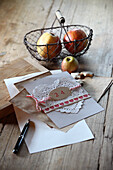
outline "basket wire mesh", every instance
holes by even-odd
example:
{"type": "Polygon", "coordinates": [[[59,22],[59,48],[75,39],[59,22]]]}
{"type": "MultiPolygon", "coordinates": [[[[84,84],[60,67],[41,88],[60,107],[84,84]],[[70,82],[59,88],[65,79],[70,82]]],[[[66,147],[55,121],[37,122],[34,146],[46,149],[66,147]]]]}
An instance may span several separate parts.
{"type": "Polygon", "coordinates": [[[40,61],[48,61],[53,60],[56,58],[63,58],[70,55],[76,57],[80,56],[86,53],[86,52],[91,44],[93,34],[93,30],[87,26],[83,25],[64,25],[65,20],[64,17],[61,17],[61,20],[58,20],[60,25],[61,26],[54,27],[54,24],[57,18],[58,17],[56,17],[51,27],[49,28],[45,28],[33,30],[27,33],[24,37],[24,43],[27,49],[33,57],[40,61]],[[68,36],[67,32],[71,30],[75,30],[76,29],[81,30],[85,32],[86,36],[85,38],[77,40],[71,41],[70,38],[68,42],[64,42],[63,40],[65,33],[68,36]],[[37,45],[37,43],[40,37],[47,32],[59,37],[60,41],[59,39],[56,43],[43,44],[37,45]],[[68,49],[67,51],[66,47],[69,43],[70,47],[71,50],[72,46],[74,47],[74,52],[72,53],[68,51],[72,51],[68,49]],[[82,51],[78,51],[75,49],[79,48],[80,45],[85,46],[82,51]],[[43,57],[40,55],[42,51],[46,57],[43,57]],[[40,48],[40,52],[38,52],[37,48],[40,48]],[[60,45],[61,49],[59,51],[58,49],[60,45]],[[83,44],[87,41],[87,45],[83,44]],[[46,51],[43,50],[46,49],[46,51]],[[53,57],[54,56],[56,57],[53,57]]]}

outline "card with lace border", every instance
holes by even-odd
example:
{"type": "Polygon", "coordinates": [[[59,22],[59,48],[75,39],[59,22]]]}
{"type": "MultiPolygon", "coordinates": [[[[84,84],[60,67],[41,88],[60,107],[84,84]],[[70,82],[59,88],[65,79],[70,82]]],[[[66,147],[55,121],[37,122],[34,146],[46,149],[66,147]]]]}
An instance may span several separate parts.
{"type": "Polygon", "coordinates": [[[37,112],[43,111],[59,128],[61,128],[76,122],[87,117],[97,113],[103,111],[103,109],[95,100],[91,98],[90,94],[74,79],[72,77],[69,73],[65,72],[61,72],[61,73],[53,75],[48,76],[28,83],[24,83],[24,88],[28,91],[30,95],[25,96],[27,97],[31,97],[34,101],[35,99],[37,112]]]}

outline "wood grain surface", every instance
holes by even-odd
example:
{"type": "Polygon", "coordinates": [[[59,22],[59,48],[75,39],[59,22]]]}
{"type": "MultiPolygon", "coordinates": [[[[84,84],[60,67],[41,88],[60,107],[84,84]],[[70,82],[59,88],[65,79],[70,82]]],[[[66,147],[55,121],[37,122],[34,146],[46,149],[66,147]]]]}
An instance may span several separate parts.
{"type": "Polygon", "coordinates": [[[34,67],[33,64],[34,66],[34,62],[31,61],[31,59],[29,64],[29,60],[26,58],[24,59],[20,58],[18,59],[11,62],[13,63],[4,65],[4,67],[0,69],[0,93],[1,91],[0,98],[0,118],[1,118],[13,112],[14,112],[13,106],[12,106],[10,102],[9,103],[10,97],[8,91],[5,84],[4,79],[10,78],[12,77],[16,77],[32,73],[37,72],[43,71],[47,71],[47,69],[41,65],[37,62],[37,64],[36,62],[34,67]],[[28,62],[26,61],[28,60],[28,62]]]}
{"type": "MultiPolygon", "coordinates": [[[[91,46],[87,53],[79,58],[80,68],[83,71],[87,70],[92,71],[97,75],[100,75],[104,77],[113,77],[113,70],[112,68],[113,62],[113,0],[84,0],[40,0],[21,0],[23,1],[15,0],[0,0],[0,37],[1,41],[0,46],[0,53],[4,53],[4,55],[0,55],[0,73],[3,69],[10,70],[10,66],[5,64],[11,64],[15,60],[26,57],[30,57],[30,55],[23,43],[23,38],[26,33],[31,30],[38,28],[46,27],[50,27],[54,19],[56,10],[60,9],[62,13],[66,20],[66,24],[79,24],[86,25],[92,28],[94,32],[93,39],[91,46]]],[[[86,119],[88,125],[91,129],[96,139],[55,149],[30,155],[24,142],[22,146],[20,151],[17,156],[12,153],[12,150],[18,137],[20,133],[16,119],[15,114],[13,113],[5,118],[0,119],[0,170],[26,170],[24,169],[33,170],[102,170],[113,170],[113,109],[112,105],[113,101],[113,86],[107,93],[99,103],[104,107],[105,111],[93,116],[86,119]]],[[[17,72],[17,75],[22,75],[22,63],[21,65],[20,71],[12,73],[12,78],[17,72]]],[[[53,63],[49,65],[50,69],[58,67],[53,63]]],[[[0,99],[2,95],[3,97],[2,91],[1,82],[0,85],[1,88],[0,93],[0,99]]],[[[28,73],[30,68],[28,66],[24,74],[28,73]]],[[[3,78],[7,78],[3,72],[0,75],[3,78]]],[[[42,64],[46,66],[46,63],[42,63],[42,64]]]]}

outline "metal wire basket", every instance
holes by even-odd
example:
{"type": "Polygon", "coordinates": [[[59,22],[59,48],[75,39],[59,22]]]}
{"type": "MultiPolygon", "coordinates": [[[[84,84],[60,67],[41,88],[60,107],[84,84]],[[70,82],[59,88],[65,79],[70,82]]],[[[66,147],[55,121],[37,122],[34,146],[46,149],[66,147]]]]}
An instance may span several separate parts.
{"type": "Polygon", "coordinates": [[[87,26],[81,25],[64,25],[65,19],[61,14],[60,11],[57,11],[56,13],[56,17],[51,27],[52,28],[46,28],[33,30],[27,33],[24,37],[24,43],[26,47],[30,53],[33,57],[40,61],[48,61],[53,60],[57,58],[63,58],[70,55],[76,57],[83,55],[89,48],[89,47],[91,44],[93,34],[93,30],[87,26]],[[81,30],[86,34],[86,37],[82,39],[71,41],[70,38],[68,42],[63,41],[65,33],[68,37],[67,31],[74,30],[76,29],[81,30]],[[41,36],[45,33],[47,33],[47,32],[51,34],[59,37],[59,38],[56,43],[39,44],[37,43],[41,36]],[[56,27],[53,26],[56,20],[57,19],[58,19],[60,26],[56,27]],[[65,47],[69,44],[71,50],[72,46],[74,46],[74,50],[73,52],[65,47]],[[82,49],[84,50],[75,50],[80,46],[84,46],[82,49]],[[84,45],[84,42],[85,44],[87,40],[87,44],[85,46],[84,45]],[[59,48],[61,49],[58,49],[59,48]]]}

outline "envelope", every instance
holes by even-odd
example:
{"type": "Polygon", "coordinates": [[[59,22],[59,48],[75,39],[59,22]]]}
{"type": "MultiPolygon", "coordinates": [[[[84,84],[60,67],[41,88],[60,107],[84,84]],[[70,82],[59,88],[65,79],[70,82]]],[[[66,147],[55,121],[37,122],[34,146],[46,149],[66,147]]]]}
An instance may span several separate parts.
{"type": "MultiPolygon", "coordinates": [[[[38,120],[36,114],[32,115],[30,115],[16,107],[15,106],[15,111],[17,119],[19,126],[21,132],[22,130],[22,129],[27,120],[30,119],[31,121],[31,126],[26,136],[25,141],[27,146],[30,153],[33,153],[42,151],[54,148],[71,144],[81,142],[86,140],[93,139],[94,137],[91,131],[84,120],[81,121],[75,124],[69,131],[65,132],[63,132],[59,130],[54,128],[50,128],[48,125],[43,122],[38,120]]],[[[14,86],[14,83],[21,81],[25,78],[26,79],[43,73],[37,73],[31,74],[24,76],[6,79],[4,80],[8,89],[9,93],[11,98],[18,94],[19,90],[14,86]]]]}

